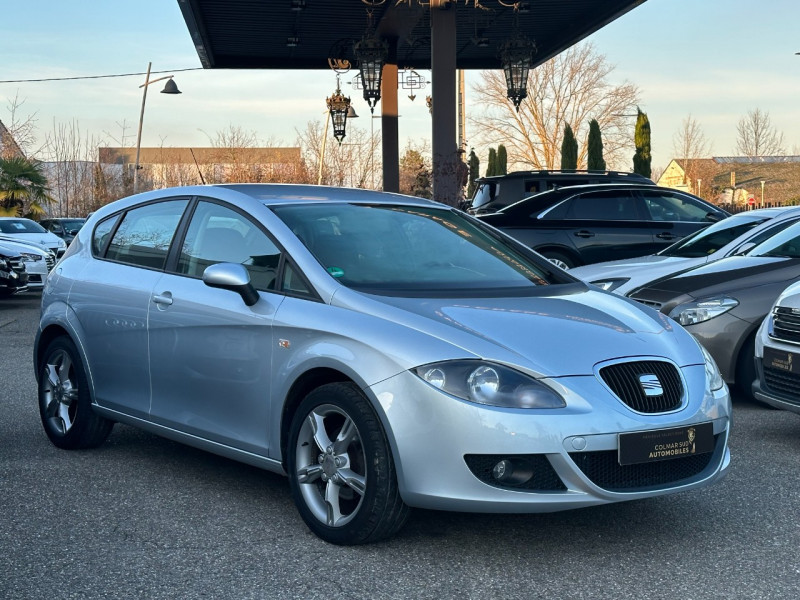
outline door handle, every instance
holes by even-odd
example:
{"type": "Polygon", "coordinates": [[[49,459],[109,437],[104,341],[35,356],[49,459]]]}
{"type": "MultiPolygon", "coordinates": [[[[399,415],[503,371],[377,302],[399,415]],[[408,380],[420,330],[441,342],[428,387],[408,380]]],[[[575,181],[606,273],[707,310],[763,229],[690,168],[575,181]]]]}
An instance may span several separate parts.
{"type": "Polygon", "coordinates": [[[678,236],[674,234],[667,232],[662,232],[664,233],[657,234],[656,237],[660,239],[667,240],[673,240],[678,238],[678,236]]]}
{"type": "Polygon", "coordinates": [[[596,235],[594,233],[589,231],[583,230],[574,233],[574,236],[582,238],[588,238],[593,237],[596,235]]]}
{"type": "Polygon", "coordinates": [[[170,292],[163,292],[165,293],[153,295],[152,302],[158,305],[168,306],[172,304],[173,300],[170,292]]]}

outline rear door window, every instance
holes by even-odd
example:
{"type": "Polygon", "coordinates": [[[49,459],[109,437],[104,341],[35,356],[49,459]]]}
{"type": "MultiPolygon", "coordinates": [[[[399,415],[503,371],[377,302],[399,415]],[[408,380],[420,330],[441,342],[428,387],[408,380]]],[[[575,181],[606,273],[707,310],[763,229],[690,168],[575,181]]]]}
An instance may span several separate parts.
{"type": "Polygon", "coordinates": [[[566,218],[571,220],[614,221],[624,221],[641,220],[636,199],[630,192],[623,190],[619,191],[607,191],[588,193],[573,197],[569,202],[566,218]]]}
{"type": "Polygon", "coordinates": [[[110,243],[105,257],[110,260],[153,269],[163,269],[172,240],[189,199],[184,198],[148,204],[131,210],[125,214],[110,243]]]}

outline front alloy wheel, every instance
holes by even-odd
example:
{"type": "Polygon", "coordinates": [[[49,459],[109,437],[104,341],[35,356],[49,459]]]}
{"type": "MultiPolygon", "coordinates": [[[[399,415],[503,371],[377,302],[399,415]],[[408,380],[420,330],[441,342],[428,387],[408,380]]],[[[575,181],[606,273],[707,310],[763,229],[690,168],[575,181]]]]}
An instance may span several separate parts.
{"type": "Polygon", "coordinates": [[[39,389],[39,400],[40,416],[46,433],[53,444],[64,449],[90,448],[101,444],[108,436],[113,426],[112,422],[98,415],[92,410],[88,385],[81,361],[73,342],[64,336],[52,341],[45,352],[44,359],[40,366],[39,389]]]}
{"type": "Polygon", "coordinates": [[[291,426],[287,462],[293,496],[303,519],[312,531],[326,541],[338,544],[357,544],[376,541],[393,535],[405,521],[409,512],[399,494],[393,462],[383,429],[368,401],[356,387],[350,384],[336,383],[323,386],[310,393],[300,405],[291,426]]]}

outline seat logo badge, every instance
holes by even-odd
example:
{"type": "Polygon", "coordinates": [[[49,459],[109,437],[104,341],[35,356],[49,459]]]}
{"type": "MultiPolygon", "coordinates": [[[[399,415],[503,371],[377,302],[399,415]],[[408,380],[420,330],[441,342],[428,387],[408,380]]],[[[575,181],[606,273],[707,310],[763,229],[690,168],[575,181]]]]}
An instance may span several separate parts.
{"type": "Polygon", "coordinates": [[[661,382],[655,374],[644,374],[639,376],[639,383],[646,396],[650,397],[663,395],[663,390],[661,382]]]}
{"type": "Polygon", "coordinates": [[[285,349],[289,349],[291,344],[290,344],[289,340],[283,339],[279,339],[278,344],[280,348],[285,349]]]}

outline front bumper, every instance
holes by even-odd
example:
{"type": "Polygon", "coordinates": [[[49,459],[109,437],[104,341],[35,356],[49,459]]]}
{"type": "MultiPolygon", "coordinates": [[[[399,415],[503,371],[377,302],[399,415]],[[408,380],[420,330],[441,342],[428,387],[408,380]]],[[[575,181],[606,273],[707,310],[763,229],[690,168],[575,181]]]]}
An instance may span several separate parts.
{"type": "Polygon", "coordinates": [[[771,379],[765,376],[763,356],[758,356],[756,360],[757,377],[752,386],[753,396],[759,401],[779,409],[786,410],[800,414],[800,375],[789,373],[773,373],[771,379]],[[773,384],[769,384],[769,379],[773,380],[773,384]]]}
{"type": "Polygon", "coordinates": [[[725,475],[730,462],[728,443],[731,410],[728,387],[705,395],[705,371],[701,365],[681,369],[686,387],[685,403],[674,413],[644,415],[635,412],[622,403],[594,376],[560,378],[546,381],[566,398],[567,406],[562,409],[503,409],[474,404],[442,394],[410,373],[404,373],[371,387],[393,449],[401,493],[406,504],[420,508],[483,512],[548,512],[662,495],[707,485],[725,475]],[[684,458],[659,461],[655,468],[675,472],[675,477],[662,476],[657,484],[647,477],[635,481],[650,482],[631,486],[608,485],[638,468],[629,469],[616,463],[619,434],[709,423],[713,424],[715,447],[693,471],[682,471],[684,458]],[[531,464],[542,475],[540,489],[523,489],[494,484],[484,475],[494,460],[519,456],[536,457],[531,464]],[[597,475],[597,469],[611,469],[611,478],[597,475]],[[483,459],[483,470],[474,463],[483,459]]]}
{"type": "Polygon", "coordinates": [[[707,321],[691,325],[684,326],[685,330],[691,333],[711,355],[714,359],[726,383],[731,386],[735,381],[735,377],[738,357],[743,344],[754,324],[737,317],[728,312],[707,321]]]}

